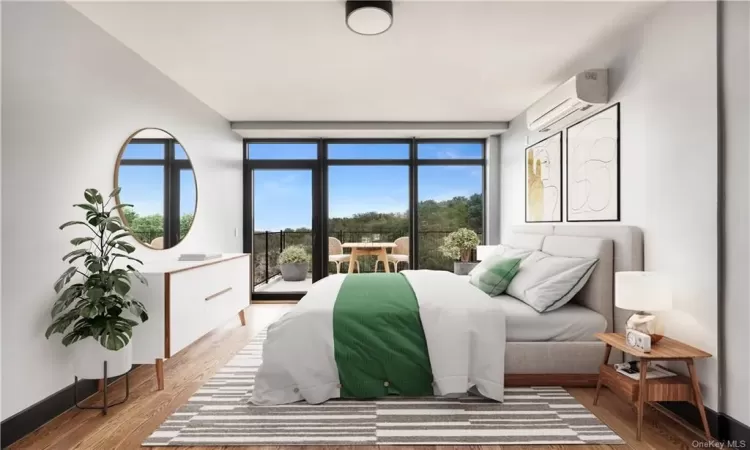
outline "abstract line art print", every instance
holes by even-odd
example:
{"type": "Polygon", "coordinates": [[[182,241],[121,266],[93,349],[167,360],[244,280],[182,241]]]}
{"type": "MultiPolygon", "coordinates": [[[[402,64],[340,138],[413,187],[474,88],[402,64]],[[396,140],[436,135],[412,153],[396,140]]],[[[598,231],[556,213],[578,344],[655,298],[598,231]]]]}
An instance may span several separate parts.
{"type": "Polygon", "coordinates": [[[562,222],[562,131],[526,148],[526,222],[562,222]]]}
{"type": "Polygon", "coordinates": [[[616,104],[568,128],[566,146],[567,162],[567,203],[566,214],[568,222],[589,221],[620,221],[619,192],[619,104],[616,104]]]}

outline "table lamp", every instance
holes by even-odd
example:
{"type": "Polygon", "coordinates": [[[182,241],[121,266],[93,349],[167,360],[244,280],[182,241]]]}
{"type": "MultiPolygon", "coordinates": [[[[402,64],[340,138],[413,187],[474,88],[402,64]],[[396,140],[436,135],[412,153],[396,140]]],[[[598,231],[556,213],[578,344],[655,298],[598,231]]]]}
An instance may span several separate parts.
{"type": "Polygon", "coordinates": [[[657,333],[657,325],[656,316],[650,313],[672,309],[672,294],[670,284],[666,278],[654,272],[633,271],[615,272],[615,306],[619,308],[636,311],[628,320],[626,324],[626,329],[633,329],[651,336],[652,343],[658,342],[663,336],[657,333]]]}

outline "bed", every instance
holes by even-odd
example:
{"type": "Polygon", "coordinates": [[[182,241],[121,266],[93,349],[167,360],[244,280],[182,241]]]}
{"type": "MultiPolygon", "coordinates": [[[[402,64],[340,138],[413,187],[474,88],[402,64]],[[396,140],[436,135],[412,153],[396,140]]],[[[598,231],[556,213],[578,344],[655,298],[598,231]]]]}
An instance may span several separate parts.
{"type": "Polygon", "coordinates": [[[398,273],[377,273],[329,276],[317,282],[291,311],[269,327],[263,350],[263,361],[255,378],[252,403],[258,405],[275,405],[303,401],[315,404],[334,398],[371,398],[399,395],[412,397],[430,395],[462,395],[472,388],[487,398],[502,401],[504,390],[505,313],[500,303],[454,274],[442,271],[420,270],[405,270],[398,273]]]}
{"type": "Polygon", "coordinates": [[[504,244],[517,248],[540,250],[551,255],[596,258],[598,262],[586,284],[569,303],[553,311],[538,313],[515,298],[505,295],[490,297],[460,277],[447,272],[406,270],[398,274],[366,274],[330,276],[317,282],[297,306],[269,328],[263,352],[263,362],[256,377],[252,402],[259,405],[283,404],[304,400],[314,404],[338,397],[369,398],[390,395],[460,395],[473,388],[486,397],[501,401],[505,385],[591,385],[595,381],[605,346],[592,337],[595,332],[623,330],[628,311],[615,311],[613,297],[614,272],[620,270],[642,270],[642,237],[638,228],[623,226],[527,226],[516,227],[504,244]],[[409,290],[414,293],[410,301],[396,300],[409,290]],[[346,302],[336,298],[346,289],[346,302]],[[403,289],[398,295],[390,289],[403,289]]]}
{"type": "MultiPolygon", "coordinates": [[[[618,225],[566,225],[528,224],[513,227],[503,244],[518,248],[538,249],[553,255],[581,257],[598,257],[599,263],[584,287],[564,308],[576,308],[589,318],[584,319],[582,314],[576,314],[576,321],[586,321],[587,326],[596,326],[595,314],[607,321],[603,332],[624,332],[626,320],[633,312],[614,308],[614,272],[643,270],[643,239],[641,230],[637,227],[618,225]]],[[[514,309],[506,308],[508,339],[505,352],[506,386],[551,385],[576,386],[594,386],[604,352],[604,344],[595,340],[587,333],[594,329],[543,336],[536,336],[514,332],[532,319],[522,314],[514,314],[514,309]]],[[[611,352],[610,361],[622,361],[621,352],[611,352]]],[[[548,315],[545,320],[552,320],[548,315]]]]}

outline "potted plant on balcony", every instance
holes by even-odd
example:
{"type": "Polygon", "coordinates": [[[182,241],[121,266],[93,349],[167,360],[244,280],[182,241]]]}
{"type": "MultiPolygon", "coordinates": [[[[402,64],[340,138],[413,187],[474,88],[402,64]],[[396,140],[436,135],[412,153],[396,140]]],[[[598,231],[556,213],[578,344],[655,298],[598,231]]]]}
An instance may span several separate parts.
{"type": "Polygon", "coordinates": [[[306,278],[311,258],[305,248],[301,245],[292,245],[282,251],[278,258],[278,263],[280,267],[281,274],[284,281],[302,281],[306,278]]]}
{"type": "Polygon", "coordinates": [[[477,264],[469,262],[472,250],[474,250],[479,243],[479,237],[474,231],[467,228],[460,228],[444,238],[442,246],[439,249],[442,254],[454,260],[454,273],[458,275],[467,275],[473,268],[477,264]]]}
{"type": "Polygon", "coordinates": [[[139,260],[129,255],[135,251],[135,247],[124,240],[132,234],[113,212],[128,205],[121,204],[110,208],[109,204],[119,192],[118,187],[109,196],[106,202],[96,189],[86,189],[84,193],[86,203],[73,205],[86,211],[86,221],[69,221],[60,226],[61,230],[75,225],[86,230],[86,236],[73,238],[70,242],[75,248],[61,259],[71,264],[53,285],[59,297],[53,305],[51,313],[53,321],[45,332],[47,338],[56,333],[63,334],[62,344],[66,346],[73,344],[73,363],[76,376],[85,379],[98,379],[115,376],[128,372],[132,365],[132,351],[131,340],[134,326],[149,319],[144,305],[129,294],[131,287],[131,275],[144,284],[147,280],[131,265],[122,263],[133,261],[142,264],[139,260]],[[107,368],[104,376],[104,361],[107,368]]]}

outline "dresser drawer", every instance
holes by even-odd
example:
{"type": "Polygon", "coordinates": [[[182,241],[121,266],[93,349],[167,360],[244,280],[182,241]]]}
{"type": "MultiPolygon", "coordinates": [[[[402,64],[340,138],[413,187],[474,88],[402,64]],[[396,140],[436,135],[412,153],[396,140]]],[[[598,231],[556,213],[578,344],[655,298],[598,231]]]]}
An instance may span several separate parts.
{"type": "Polygon", "coordinates": [[[242,309],[249,304],[249,257],[240,257],[234,259],[206,265],[171,274],[169,301],[170,308],[169,321],[169,358],[210,331],[223,324],[242,309]]]}
{"type": "Polygon", "coordinates": [[[249,305],[250,301],[249,293],[250,281],[250,258],[238,258],[216,266],[224,266],[220,272],[212,274],[218,282],[212,285],[216,290],[206,298],[206,320],[212,324],[212,329],[222,325],[238,313],[242,309],[249,305]]]}

